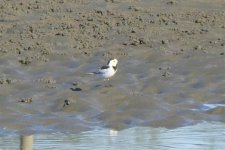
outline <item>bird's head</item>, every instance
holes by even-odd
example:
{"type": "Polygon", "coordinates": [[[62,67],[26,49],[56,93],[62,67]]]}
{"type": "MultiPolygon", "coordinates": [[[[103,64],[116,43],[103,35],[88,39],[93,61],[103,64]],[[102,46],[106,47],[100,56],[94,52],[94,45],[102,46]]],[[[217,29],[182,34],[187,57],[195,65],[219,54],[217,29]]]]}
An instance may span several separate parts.
{"type": "Polygon", "coordinates": [[[116,65],[117,67],[118,60],[114,58],[112,60],[111,58],[108,62],[108,65],[111,66],[115,67],[116,65]]]}

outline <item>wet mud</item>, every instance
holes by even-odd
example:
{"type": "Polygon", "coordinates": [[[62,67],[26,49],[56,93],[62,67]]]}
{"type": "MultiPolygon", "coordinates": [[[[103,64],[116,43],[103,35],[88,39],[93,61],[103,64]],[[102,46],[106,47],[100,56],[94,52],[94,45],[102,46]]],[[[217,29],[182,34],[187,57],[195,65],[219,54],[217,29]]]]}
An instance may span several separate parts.
{"type": "Polygon", "coordinates": [[[222,0],[211,1],[207,0],[188,1],[180,0],[99,0],[95,1],[89,0],[65,0],[45,1],[33,0],[21,1],[14,0],[10,1],[3,1],[0,5],[0,45],[0,131],[8,130],[18,132],[49,132],[53,131],[74,132],[94,129],[100,127],[120,130],[136,126],[147,126],[173,128],[195,124],[206,121],[213,121],[224,122],[225,102],[224,96],[225,86],[225,6],[222,0]],[[107,62],[111,57],[119,60],[117,74],[108,81],[103,80],[87,74],[107,62]]]}

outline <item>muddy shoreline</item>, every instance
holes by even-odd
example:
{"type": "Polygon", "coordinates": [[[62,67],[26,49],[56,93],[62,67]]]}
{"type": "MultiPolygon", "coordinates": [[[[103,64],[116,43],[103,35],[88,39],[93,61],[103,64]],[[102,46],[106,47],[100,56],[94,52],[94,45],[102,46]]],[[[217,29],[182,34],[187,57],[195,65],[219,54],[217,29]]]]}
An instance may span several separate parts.
{"type": "Polygon", "coordinates": [[[148,126],[174,128],[194,124],[205,121],[215,121],[224,122],[225,102],[224,97],[225,83],[225,6],[222,0],[211,1],[207,0],[188,1],[180,0],[137,0],[102,0],[92,1],[69,0],[43,1],[35,0],[19,1],[13,0],[0,3],[0,41],[1,45],[0,50],[0,130],[7,130],[21,132],[77,131],[89,130],[99,127],[113,128],[119,130],[135,126],[148,126]],[[110,81],[106,82],[91,76],[87,76],[86,73],[104,64],[113,56],[119,60],[118,72],[110,81]]]}

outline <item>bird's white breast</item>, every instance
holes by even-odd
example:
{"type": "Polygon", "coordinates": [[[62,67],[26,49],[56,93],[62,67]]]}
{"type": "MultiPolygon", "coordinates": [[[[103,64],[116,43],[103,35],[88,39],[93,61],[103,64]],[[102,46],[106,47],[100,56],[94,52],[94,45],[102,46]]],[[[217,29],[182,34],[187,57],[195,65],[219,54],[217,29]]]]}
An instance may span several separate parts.
{"type": "Polygon", "coordinates": [[[105,78],[109,78],[113,76],[116,72],[112,67],[110,67],[106,69],[100,69],[99,71],[101,76],[105,78]]]}

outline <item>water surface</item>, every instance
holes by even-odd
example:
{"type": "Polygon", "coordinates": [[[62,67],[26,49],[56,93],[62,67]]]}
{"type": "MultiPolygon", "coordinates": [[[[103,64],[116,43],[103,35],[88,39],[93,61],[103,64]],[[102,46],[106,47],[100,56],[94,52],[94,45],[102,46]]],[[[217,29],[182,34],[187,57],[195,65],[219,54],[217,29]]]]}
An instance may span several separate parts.
{"type": "Polygon", "coordinates": [[[119,131],[104,129],[98,129],[91,131],[83,132],[75,134],[66,133],[39,134],[31,136],[24,136],[20,138],[20,136],[13,134],[0,135],[0,149],[5,150],[10,150],[19,149],[20,145],[20,140],[23,138],[28,138],[27,141],[30,141],[23,147],[29,146],[33,143],[33,149],[36,150],[42,149],[45,150],[58,149],[62,150],[75,149],[84,149],[82,150],[90,149],[94,149],[103,150],[108,149],[112,150],[119,149],[123,149],[128,150],[137,149],[150,150],[148,149],[157,150],[191,150],[189,149],[197,150],[201,149],[208,150],[221,150],[225,148],[225,124],[213,122],[209,123],[204,122],[199,124],[191,126],[177,128],[175,129],[158,128],[144,127],[138,127],[130,128],[125,130],[119,131]]]}

